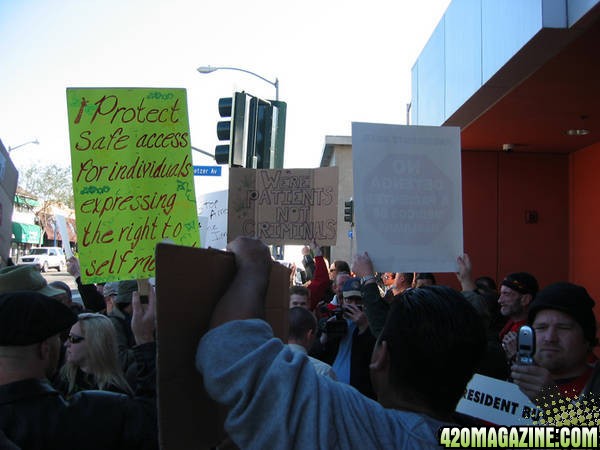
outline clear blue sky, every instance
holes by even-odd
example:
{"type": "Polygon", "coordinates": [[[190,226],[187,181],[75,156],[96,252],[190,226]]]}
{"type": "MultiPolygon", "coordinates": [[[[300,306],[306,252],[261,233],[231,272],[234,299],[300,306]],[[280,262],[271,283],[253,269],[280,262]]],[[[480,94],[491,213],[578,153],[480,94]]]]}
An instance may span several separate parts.
{"type": "MultiPolygon", "coordinates": [[[[310,0],[302,2],[224,0],[216,1],[180,0],[104,0],[97,2],[66,0],[0,0],[0,138],[7,148],[37,138],[41,145],[29,145],[14,151],[11,155],[17,167],[22,169],[32,164],[70,164],[65,92],[65,87],[182,87],[187,89],[192,145],[213,153],[216,143],[217,99],[242,90],[264,98],[275,98],[274,87],[240,71],[220,71],[201,76],[195,69],[202,65],[241,67],[273,80],[278,76],[280,83],[280,99],[288,103],[285,167],[318,167],[326,135],[350,135],[352,121],[405,124],[406,105],[410,100],[410,69],[451,0],[387,1],[310,0]]],[[[195,153],[195,164],[207,164],[208,160],[195,153]]]]}

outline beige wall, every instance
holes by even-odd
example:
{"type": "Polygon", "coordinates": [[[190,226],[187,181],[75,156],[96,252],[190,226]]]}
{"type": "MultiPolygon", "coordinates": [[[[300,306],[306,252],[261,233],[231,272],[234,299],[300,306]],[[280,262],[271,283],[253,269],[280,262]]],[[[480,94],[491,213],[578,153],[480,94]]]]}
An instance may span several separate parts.
{"type": "Polygon", "coordinates": [[[348,232],[350,229],[350,224],[344,221],[344,202],[353,196],[353,177],[352,154],[352,145],[339,145],[333,144],[329,149],[333,149],[331,158],[328,165],[338,167],[339,173],[338,196],[338,214],[337,245],[331,247],[331,262],[337,259],[346,260],[349,264],[355,251],[354,240],[348,239],[348,232]]]}

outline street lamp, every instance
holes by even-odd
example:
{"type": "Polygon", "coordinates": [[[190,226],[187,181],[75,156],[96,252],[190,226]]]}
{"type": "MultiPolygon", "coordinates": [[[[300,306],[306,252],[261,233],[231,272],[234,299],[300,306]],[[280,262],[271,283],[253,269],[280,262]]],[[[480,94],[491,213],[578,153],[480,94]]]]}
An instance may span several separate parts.
{"type": "Polygon", "coordinates": [[[13,147],[9,146],[8,148],[8,152],[10,152],[16,149],[24,146],[30,144],[34,144],[39,145],[39,142],[36,138],[35,140],[26,142],[13,147]]]}
{"type": "Polygon", "coordinates": [[[234,67],[218,67],[206,66],[202,66],[196,69],[199,73],[206,74],[211,73],[218,70],[234,70],[244,72],[254,76],[270,84],[275,87],[276,93],[276,101],[280,100],[279,99],[279,82],[277,77],[274,82],[267,79],[251,71],[240,68],[234,67]]]}

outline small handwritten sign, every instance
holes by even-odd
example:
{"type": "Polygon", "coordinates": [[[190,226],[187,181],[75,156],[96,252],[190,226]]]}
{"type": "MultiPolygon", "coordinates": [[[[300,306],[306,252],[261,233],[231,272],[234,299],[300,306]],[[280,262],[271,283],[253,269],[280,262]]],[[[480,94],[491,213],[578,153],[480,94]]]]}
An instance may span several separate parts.
{"type": "Polygon", "coordinates": [[[337,239],[338,167],[329,167],[316,169],[255,169],[234,168],[229,171],[229,206],[228,239],[232,240],[239,235],[257,237],[267,244],[305,244],[315,238],[320,245],[335,245],[337,239]]]}
{"type": "Polygon", "coordinates": [[[199,236],[194,187],[186,93],[184,89],[116,88],[67,88],[67,98],[74,195],[78,232],[82,279],[84,283],[153,277],[155,269],[154,247],[164,239],[181,245],[199,246],[199,236]]]}
{"type": "Polygon", "coordinates": [[[228,197],[228,191],[219,191],[210,193],[203,194],[198,197],[198,201],[199,217],[201,240],[203,248],[225,249],[227,244],[227,223],[228,207],[227,203],[228,197]]]}

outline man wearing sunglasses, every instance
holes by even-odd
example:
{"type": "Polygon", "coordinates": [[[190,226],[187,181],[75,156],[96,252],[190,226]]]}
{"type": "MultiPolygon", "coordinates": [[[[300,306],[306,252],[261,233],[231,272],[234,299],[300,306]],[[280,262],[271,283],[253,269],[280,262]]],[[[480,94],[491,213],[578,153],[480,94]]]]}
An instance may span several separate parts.
{"type": "MultiPolygon", "coordinates": [[[[0,431],[20,448],[33,449],[61,448],[112,449],[157,449],[155,386],[154,341],[155,294],[152,289],[147,308],[140,304],[139,296],[134,295],[134,314],[132,325],[136,339],[136,360],[138,364],[138,389],[135,397],[110,392],[90,391],[80,391],[67,401],[53,388],[48,380],[57,370],[61,344],[60,333],[68,329],[77,321],[77,317],[68,307],[38,292],[20,291],[0,294],[0,431]]],[[[72,335],[68,337],[71,343],[79,342],[79,337],[72,335]]]]}

